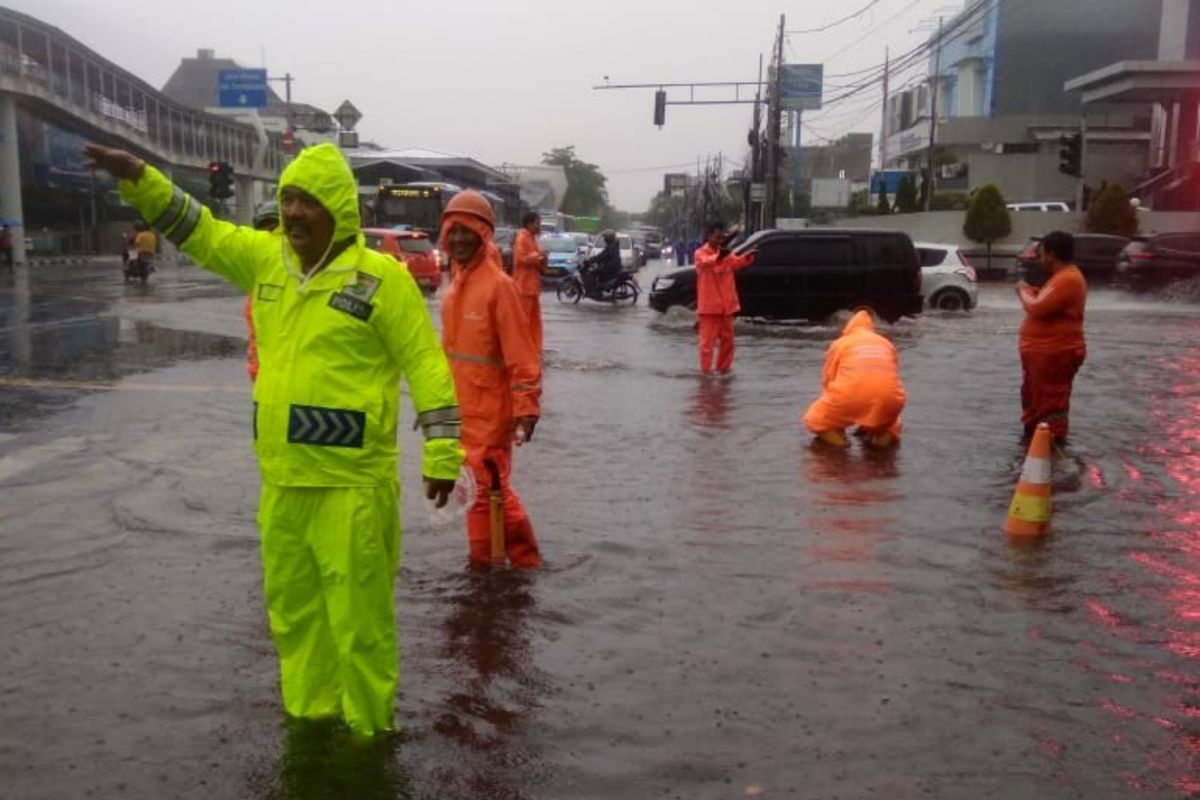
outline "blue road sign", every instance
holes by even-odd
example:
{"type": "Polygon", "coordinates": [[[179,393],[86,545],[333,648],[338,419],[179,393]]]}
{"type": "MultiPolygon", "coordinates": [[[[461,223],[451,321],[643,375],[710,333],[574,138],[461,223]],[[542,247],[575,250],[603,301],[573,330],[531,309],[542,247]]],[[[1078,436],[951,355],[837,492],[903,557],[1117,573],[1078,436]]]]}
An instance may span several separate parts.
{"type": "Polygon", "coordinates": [[[219,107],[262,108],[268,105],[267,74],[266,69],[234,69],[219,71],[218,82],[218,103],[219,107]]]}
{"type": "Polygon", "coordinates": [[[783,107],[791,110],[802,111],[818,110],[821,108],[823,87],[823,64],[783,64],[780,76],[780,94],[783,107]]]}

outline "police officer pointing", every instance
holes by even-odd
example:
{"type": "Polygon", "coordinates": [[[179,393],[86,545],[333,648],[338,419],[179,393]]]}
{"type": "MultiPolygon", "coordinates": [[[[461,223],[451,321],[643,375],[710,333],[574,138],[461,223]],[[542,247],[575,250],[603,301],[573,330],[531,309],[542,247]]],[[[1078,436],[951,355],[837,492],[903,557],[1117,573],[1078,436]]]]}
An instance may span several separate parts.
{"type": "Polygon", "coordinates": [[[452,377],[418,287],[405,268],[390,257],[367,249],[361,232],[356,184],[347,162],[331,143],[303,150],[281,175],[277,200],[282,213],[283,237],[214,219],[207,208],[172,184],[162,173],[127,152],[91,145],[83,151],[91,166],[104,169],[120,180],[121,193],[153,226],[200,265],[228,279],[251,296],[260,367],[254,390],[254,436],[263,481],[259,514],[266,600],[271,628],[280,657],[283,701],[287,714],[301,718],[341,717],[358,734],[391,730],[398,670],[393,589],[400,547],[397,474],[397,417],[401,377],[406,378],[425,438],[423,464],[427,495],[444,506],[464,459],[460,441],[461,421],[452,377]]]}

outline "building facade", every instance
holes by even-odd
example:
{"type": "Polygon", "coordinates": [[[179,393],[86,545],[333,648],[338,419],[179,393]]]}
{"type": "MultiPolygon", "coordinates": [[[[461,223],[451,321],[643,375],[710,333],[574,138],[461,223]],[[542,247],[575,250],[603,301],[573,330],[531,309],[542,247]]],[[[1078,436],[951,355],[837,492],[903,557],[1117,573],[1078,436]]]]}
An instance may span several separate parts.
{"type": "Polygon", "coordinates": [[[1064,91],[1064,83],[1073,77],[1111,62],[1116,52],[1131,58],[1150,58],[1157,51],[1162,0],[1087,0],[1083,2],[1033,2],[1029,0],[969,0],[960,13],[943,21],[943,34],[930,37],[928,78],[912,84],[889,97],[885,108],[886,154],[885,169],[926,170],[932,110],[936,103],[938,119],[934,155],[938,191],[965,191],[996,182],[1009,200],[1075,200],[1078,181],[1057,171],[1061,136],[1079,131],[1086,117],[1088,158],[1084,180],[1094,187],[1105,181],[1136,186],[1149,168],[1152,113],[1148,106],[1084,107],[1078,96],[1064,91]]]}

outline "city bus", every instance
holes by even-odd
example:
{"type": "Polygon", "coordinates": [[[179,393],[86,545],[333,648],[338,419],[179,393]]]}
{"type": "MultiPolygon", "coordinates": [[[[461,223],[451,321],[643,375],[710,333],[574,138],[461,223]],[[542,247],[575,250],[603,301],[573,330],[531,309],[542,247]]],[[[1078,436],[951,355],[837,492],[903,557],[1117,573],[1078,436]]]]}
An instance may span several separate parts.
{"type": "MultiPolygon", "coordinates": [[[[363,219],[372,221],[373,227],[386,228],[402,227],[427,233],[435,242],[439,237],[441,216],[446,206],[453,197],[463,191],[462,187],[453,184],[440,182],[412,182],[403,184],[383,185],[379,187],[369,213],[363,213],[363,219]]],[[[504,198],[490,191],[479,191],[492,205],[498,224],[502,225],[509,221],[509,211],[504,198]]]]}
{"type": "Polygon", "coordinates": [[[439,236],[441,217],[447,203],[456,195],[462,191],[461,187],[449,183],[433,182],[413,182],[404,184],[380,185],[370,216],[374,227],[385,228],[405,227],[409,229],[425,232],[436,241],[439,236]]]}

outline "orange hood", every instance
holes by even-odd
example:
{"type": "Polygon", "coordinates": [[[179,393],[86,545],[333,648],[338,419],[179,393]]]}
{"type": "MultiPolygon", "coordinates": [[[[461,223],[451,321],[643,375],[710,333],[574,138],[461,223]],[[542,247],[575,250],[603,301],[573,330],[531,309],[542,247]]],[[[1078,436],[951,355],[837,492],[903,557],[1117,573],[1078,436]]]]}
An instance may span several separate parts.
{"type": "Polygon", "coordinates": [[[449,254],[448,238],[450,229],[456,224],[460,224],[472,231],[483,240],[483,244],[470,264],[454,264],[458,270],[469,270],[479,265],[492,256],[497,264],[501,264],[501,256],[493,241],[493,231],[491,227],[475,215],[457,212],[448,212],[443,215],[441,233],[439,245],[443,252],[449,254]]]}
{"type": "Polygon", "coordinates": [[[844,336],[859,330],[864,330],[870,332],[876,332],[871,313],[866,310],[860,310],[854,313],[844,328],[842,334],[844,336]]]}

